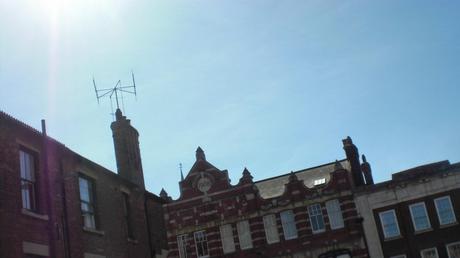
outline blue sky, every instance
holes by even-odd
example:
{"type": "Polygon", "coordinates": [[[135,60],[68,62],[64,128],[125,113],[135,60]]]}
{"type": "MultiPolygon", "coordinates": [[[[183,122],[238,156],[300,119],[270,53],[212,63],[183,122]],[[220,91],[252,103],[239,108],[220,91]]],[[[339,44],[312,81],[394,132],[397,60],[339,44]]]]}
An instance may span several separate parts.
{"type": "Polygon", "coordinates": [[[350,134],[362,154],[366,154],[377,182],[389,179],[391,174],[414,166],[445,159],[458,163],[460,152],[459,82],[460,68],[460,1],[235,1],[200,1],[42,0],[0,1],[0,109],[37,128],[42,118],[47,120],[49,134],[77,152],[110,169],[115,170],[113,145],[109,126],[112,120],[109,99],[97,104],[92,86],[92,75],[100,87],[112,87],[119,79],[125,84],[130,84],[130,71],[134,70],[139,93],[136,101],[130,96],[125,96],[125,112],[139,132],[146,185],[149,190],[158,194],[162,186],[174,197],[178,197],[179,163],[183,163],[185,174],[193,163],[195,150],[198,145],[205,150],[208,160],[219,168],[228,170],[233,183],[237,183],[245,165],[257,180],[344,158],[341,140],[350,134]]]}

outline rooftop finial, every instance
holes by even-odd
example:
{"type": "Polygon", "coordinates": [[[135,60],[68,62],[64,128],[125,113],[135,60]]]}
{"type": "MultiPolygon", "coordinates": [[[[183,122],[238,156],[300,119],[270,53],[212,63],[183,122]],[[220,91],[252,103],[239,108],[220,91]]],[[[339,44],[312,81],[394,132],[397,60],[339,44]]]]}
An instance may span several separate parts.
{"type": "Polygon", "coordinates": [[[348,145],[352,145],[353,143],[353,142],[350,136],[347,136],[347,138],[342,140],[344,146],[348,145]]]}
{"type": "Polygon", "coordinates": [[[341,163],[337,160],[336,159],[334,166],[334,170],[336,171],[342,169],[343,169],[343,167],[341,163]]]}
{"type": "Polygon", "coordinates": [[[165,188],[162,188],[160,192],[160,197],[162,197],[163,198],[168,196],[167,192],[163,189],[165,188]]]}
{"type": "Polygon", "coordinates": [[[243,171],[242,176],[239,181],[239,184],[251,183],[253,182],[252,180],[253,178],[251,174],[247,168],[245,167],[243,171]]]}
{"type": "Polygon", "coordinates": [[[293,182],[298,181],[297,175],[293,172],[295,171],[291,171],[290,175],[289,176],[289,182],[293,182]]]}
{"type": "Polygon", "coordinates": [[[202,147],[198,147],[196,151],[196,158],[197,162],[199,160],[203,160],[205,161],[206,159],[204,151],[200,148],[202,147]]]}
{"type": "Polygon", "coordinates": [[[161,198],[166,201],[171,201],[172,199],[164,189],[165,188],[162,188],[160,194],[160,198],[161,198]]]}

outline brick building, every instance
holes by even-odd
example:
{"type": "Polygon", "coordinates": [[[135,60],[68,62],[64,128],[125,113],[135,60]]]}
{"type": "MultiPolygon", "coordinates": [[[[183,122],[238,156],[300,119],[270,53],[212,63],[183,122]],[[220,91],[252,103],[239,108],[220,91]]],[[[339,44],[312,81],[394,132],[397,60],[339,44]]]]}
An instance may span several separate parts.
{"type": "Polygon", "coordinates": [[[83,258],[126,257],[160,257],[165,254],[166,243],[161,204],[164,200],[145,190],[143,176],[137,131],[130,125],[130,121],[117,110],[116,119],[111,126],[114,138],[115,151],[117,160],[118,174],[112,172],[74,152],[62,144],[46,135],[46,128],[43,121],[41,132],[0,111],[0,257],[5,258],[28,257],[32,258],[49,257],[83,258]]]}
{"type": "Polygon", "coordinates": [[[425,165],[394,174],[391,180],[368,187],[364,187],[356,192],[356,203],[360,214],[364,220],[364,227],[371,257],[400,258],[460,258],[460,163],[451,164],[447,161],[444,161],[425,165]]]}
{"type": "Polygon", "coordinates": [[[169,246],[169,257],[191,258],[218,257],[338,257],[368,257],[362,222],[355,205],[353,193],[356,188],[373,182],[370,167],[367,162],[360,164],[358,150],[349,137],[343,141],[346,159],[254,182],[249,170],[245,169],[237,184],[231,186],[227,171],[219,169],[208,162],[202,149],[198,148],[196,152],[196,161],[186,176],[179,182],[180,198],[173,201],[164,190],[160,196],[169,202],[163,205],[169,246]]]}

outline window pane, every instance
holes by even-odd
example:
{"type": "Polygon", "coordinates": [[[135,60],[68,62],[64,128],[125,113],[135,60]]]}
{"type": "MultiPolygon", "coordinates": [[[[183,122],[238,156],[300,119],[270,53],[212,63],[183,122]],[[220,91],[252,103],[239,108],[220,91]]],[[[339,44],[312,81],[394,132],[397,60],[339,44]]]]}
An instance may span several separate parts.
{"type": "Polygon", "coordinates": [[[438,258],[438,256],[437,249],[435,248],[429,248],[431,249],[426,249],[421,251],[421,257],[424,258],[438,258]]]}
{"type": "Polygon", "coordinates": [[[439,223],[442,225],[453,223],[456,221],[455,215],[453,211],[452,205],[450,199],[451,198],[447,196],[441,198],[435,199],[435,205],[436,207],[439,220],[439,223]]]}
{"type": "Polygon", "coordinates": [[[208,245],[205,231],[200,231],[194,233],[195,242],[197,254],[198,257],[206,257],[209,255],[208,252],[208,245]]]}
{"type": "Polygon", "coordinates": [[[267,243],[274,243],[279,242],[279,236],[277,228],[276,217],[274,214],[270,214],[263,217],[264,226],[266,237],[267,243]]]}
{"type": "Polygon", "coordinates": [[[84,227],[91,228],[95,228],[95,219],[93,215],[88,213],[84,213],[83,216],[84,227]]]}
{"type": "Polygon", "coordinates": [[[320,204],[313,204],[315,205],[310,205],[308,208],[309,218],[310,216],[310,221],[313,233],[323,232],[325,228],[324,225],[324,221],[320,204]]]}
{"type": "Polygon", "coordinates": [[[36,202],[35,193],[36,189],[35,174],[36,173],[35,168],[35,159],[33,155],[20,149],[19,154],[20,165],[21,187],[21,191],[22,207],[26,209],[32,210],[36,210],[36,202]]]}
{"type": "Polygon", "coordinates": [[[389,238],[398,236],[400,235],[394,210],[389,210],[391,211],[381,212],[380,214],[380,218],[382,226],[382,228],[385,238],[389,238]]]}
{"type": "Polygon", "coordinates": [[[431,227],[424,203],[422,202],[423,203],[419,203],[411,205],[410,206],[410,211],[412,218],[413,224],[416,231],[420,230],[424,230],[429,228],[431,227]]]}
{"type": "Polygon", "coordinates": [[[237,223],[237,229],[240,246],[240,247],[242,250],[251,248],[253,247],[252,243],[252,239],[249,225],[248,221],[241,221],[237,223]]]}
{"type": "Polygon", "coordinates": [[[93,189],[92,184],[93,184],[91,180],[85,178],[79,177],[79,181],[80,199],[81,199],[80,203],[84,227],[96,229],[95,216],[95,208],[94,210],[95,205],[92,196],[95,194],[91,192],[93,189]]]}
{"type": "Polygon", "coordinates": [[[326,207],[330,223],[331,229],[336,229],[344,227],[344,224],[341,210],[339,201],[337,199],[326,202],[326,207]]]}
{"type": "Polygon", "coordinates": [[[298,237],[294,214],[292,210],[288,210],[280,213],[284,236],[286,240],[293,239],[298,237]]]}
{"type": "Polygon", "coordinates": [[[179,258],[187,258],[187,235],[184,234],[177,237],[178,248],[179,254],[179,258]]]}
{"type": "Polygon", "coordinates": [[[223,252],[226,253],[234,252],[235,250],[235,245],[233,235],[233,230],[231,225],[229,224],[228,224],[220,227],[220,231],[222,244],[223,248],[223,252]]]}
{"type": "Polygon", "coordinates": [[[447,247],[449,258],[460,258],[460,242],[456,243],[447,245],[447,247]]]}

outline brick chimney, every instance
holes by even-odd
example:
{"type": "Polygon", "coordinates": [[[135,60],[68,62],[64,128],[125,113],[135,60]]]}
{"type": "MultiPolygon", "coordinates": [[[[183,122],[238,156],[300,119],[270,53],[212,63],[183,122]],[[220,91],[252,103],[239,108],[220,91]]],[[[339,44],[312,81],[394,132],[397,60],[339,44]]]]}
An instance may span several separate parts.
{"type": "Polygon", "coordinates": [[[123,116],[121,110],[117,108],[116,113],[116,121],[112,122],[111,127],[113,135],[115,153],[118,173],[121,176],[137,185],[143,189],[145,189],[141,158],[139,144],[139,134],[135,128],[130,124],[130,120],[123,116]]]}
{"type": "Polygon", "coordinates": [[[363,176],[361,169],[361,164],[360,164],[358,148],[353,144],[352,139],[348,136],[347,138],[342,140],[343,142],[343,147],[345,151],[346,155],[346,156],[350,164],[352,177],[353,179],[354,185],[358,187],[363,185],[365,184],[363,176]]]}

